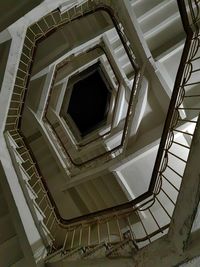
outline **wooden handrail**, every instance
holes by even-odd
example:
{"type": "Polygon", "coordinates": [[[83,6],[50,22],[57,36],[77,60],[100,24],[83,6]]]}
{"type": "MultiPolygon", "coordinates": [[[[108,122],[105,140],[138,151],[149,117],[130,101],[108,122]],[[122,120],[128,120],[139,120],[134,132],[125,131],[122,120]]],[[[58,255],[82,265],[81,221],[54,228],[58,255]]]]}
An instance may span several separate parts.
{"type": "MultiPolygon", "coordinates": [[[[55,203],[49,191],[50,190],[46,190],[52,205],[55,206],[55,212],[57,219],[58,224],[62,227],[66,228],[75,224],[80,225],[86,222],[91,223],[97,220],[101,217],[111,216],[125,212],[132,209],[133,212],[139,209],[139,204],[147,199],[147,198],[152,197],[151,199],[147,200],[147,204],[151,202],[152,200],[160,191],[157,188],[157,193],[154,192],[156,186],[161,183],[157,180],[161,179],[160,174],[160,169],[163,164],[163,160],[167,154],[166,144],[168,141],[169,134],[173,131],[172,127],[174,115],[177,108],[180,104],[178,101],[181,83],[184,83],[184,78],[183,76],[190,49],[193,36],[193,31],[191,27],[188,22],[186,8],[184,0],[177,1],[178,2],[185,31],[186,31],[187,36],[185,45],[177,75],[167,115],[167,117],[162,135],[160,145],[157,156],[151,180],[151,183],[148,191],[137,198],[129,202],[106,209],[89,214],[67,220],[63,219],[60,215],[55,203]]],[[[109,13],[109,14],[116,23],[116,19],[113,12],[110,8],[101,6],[96,9],[99,10],[103,10],[109,13]]],[[[19,122],[17,126],[17,131],[19,131],[18,127],[19,127],[21,122],[21,118],[19,118],[19,122]]],[[[45,188],[45,190],[47,186],[43,176],[42,179],[45,188]]],[[[87,14],[91,14],[94,10],[87,12],[87,14]]],[[[138,67],[136,66],[136,74],[138,71],[138,67]]],[[[143,239],[149,239],[149,236],[147,236],[143,239]]],[[[26,81],[26,87],[29,82],[26,81]]],[[[57,30],[56,28],[51,31],[57,30]]],[[[47,33],[50,34],[51,30],[47,33]]],[[[45,38],[44,36],[41,38],[45,38]]],[[[38,167],[36,162],[36,166],[38,167]]]]}

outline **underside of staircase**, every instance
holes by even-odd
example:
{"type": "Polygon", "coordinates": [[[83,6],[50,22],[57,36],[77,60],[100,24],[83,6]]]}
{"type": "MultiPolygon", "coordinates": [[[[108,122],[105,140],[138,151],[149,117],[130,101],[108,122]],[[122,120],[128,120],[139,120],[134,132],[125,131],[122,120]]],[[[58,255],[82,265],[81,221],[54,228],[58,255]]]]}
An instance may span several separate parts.
{"type": "MultiPolygon", "coordinates": [[[[106,267],[117,266],[153,267],[189,266],[181,264],[199,256],[199,198],[200,194],[199,179],[199,97],[200,45],[199,32],[200,4],[198,0],[72,0],[20,1],[16,3],[2,0],[0,4],[1,17],[0,36],[0,131],[1,148],[0,156],[0,266],[5,267],[70,267],[97,266],[106,267]],[[91,120],[86,128],[80,123],[91,120]],[[99,112],[99,119],[94,117],[99,112]],[[85,94],[81,90],[88,90],[85,94]]],[[[199,266],[198,259],[190,265],[199,266]]]]}

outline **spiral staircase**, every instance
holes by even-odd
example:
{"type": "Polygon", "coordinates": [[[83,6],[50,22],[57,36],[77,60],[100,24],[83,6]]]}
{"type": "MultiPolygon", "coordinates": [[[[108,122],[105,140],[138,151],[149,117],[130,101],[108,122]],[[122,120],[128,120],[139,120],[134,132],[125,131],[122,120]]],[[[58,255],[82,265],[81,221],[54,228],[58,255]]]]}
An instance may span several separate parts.
{"type": "Polygon", "coordinates": [[[199,109],[199,70],[199,30],[199,0],[51,0],[28,2],[20,1],[18,5],[10,0],[0,4],[2,12],[0,39],[1,69],[0,82],[0,124],[1,134],[0,171],[1,175],[0,184],[0,266],[5,267],[47,266],[52,267],[103,266],[199,266],[199,211],[198,207],[200,194],[199,179],[199,109]],[[84,126],[90,121],[88,128],[84,126]]]}

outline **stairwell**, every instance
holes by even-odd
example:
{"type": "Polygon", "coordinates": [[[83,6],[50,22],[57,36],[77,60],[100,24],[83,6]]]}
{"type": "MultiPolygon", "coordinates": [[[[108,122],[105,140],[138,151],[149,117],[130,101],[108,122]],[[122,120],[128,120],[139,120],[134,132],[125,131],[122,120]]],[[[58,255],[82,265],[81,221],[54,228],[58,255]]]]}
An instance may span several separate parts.
{"type": "MultiPolygon", "coordinates": [[[[70,216],[74,217],[119,204],[127,201],[127,192],[124,192],[113,174],[106,175],[102,174],[90,180],[89,178],[82,183],[78,183],[73,187],[68,187],[62,190],[66,180],[70,180],[70,177],[63,175],[64,169],[56,163],[55,157],[50,155],[50,146],[47,145],[48,141],[40,133],[33,141],[29,136],[30,146],[33,151],[42,171],[42,176],[48,177],[47,184],[48,182],[54,194],[55,199],[59,204],[63,214],[68,214],[70,209],[70,216]],[[64,200],[67,205],[63,207],[64,200]],[[59,185],[56,183],[59,179],[59,185]],[[63,194],[64,198],[60,196],[63,194]]],[[[99,236],[99,222],[91,226],[86,224],[85,228],[75,228],[65,232],[59,232],[56,240],[53,249],[57,249],[61,248],[61,253],[52,260],[50,255],[47,259],[47,266],[59,266],[59,260],[70,266],[84,266],[84,264],[95,264],[99,262],[100,266],[106,266],[113,263],[114,258],[124,255],[128,257],[135,253],[138,248],[133,242],[134,238],[130,235],[131,231],[127,229],[127,218],[120,218],[116,217],[112,222],[106,221],[101,224],[102,235],[99,244],[92,248],[90,242],[96,242],[99,236]],[[101,259],[99,261],[95,258],[101,258],[105,256],[112,259],[112,263],[101,259]],[[115,242],[120,239],[120,242],[110,246],[111,241],[115,242]],[[81,260],[84,258],[90,259],[85,263],[81,260]],[[77,260],[76,264],[70,261],[77,260]],[[80,235],[83,240],[80,241],[80,235]],[[95,263],[91,259],[95,259],[95,263]]],[[[153,56],[155,66],[161,66],[161,70],[156,70],[165,82],[169,82],[171,91],[178,65],[178,59],[174,63],[174,58],[180,58],[184,36],[178,11],[176,1],[152,1],[136,0],[130,1],[134,13],[137,17],[138,25],[143,34],[144,39],[153,56]],[[173,73],[169,68],[173,64],[173,73]]],[[[18,266],[23,267],[26,262],[18,244],[18,235],[13,227],[10,215],[3,203],[0,212],[0,226],[6,230],[0,237],[0,257],[4,258],[4,251],[11,249],[16,252],[8,259],[3,259],[5,266],[18,266]]],[[[121,73],[125,78],[128,85],[132,82],[133,72],[129,64],[119,41],[110,29],[110,24],[106,35],[119,64],[121,73]]],[[[176,157],[183,158],[183,161],[187,161],[188,153],[183,151],[192,143],[186,135],[192,136],[192,130],[181,123],[175,130],[181,134],[177,134],[175,140],[176,144],[170,151],[171,155],[177,151],[176,145],[183,144],[176,157]]],[[[46,197],[38,195],[33,196],[36,206],[40,206],[42,216],[41,220],[44,225],[45,230],[53,240],[55,238],[50,234],[57,231],[57,226],[54,227],[55,218],[51,209],[46,213],[41,210],[48,209],[45,205],[43,201],[46,197]]],[[[148,219],[149,213],[141,211],[141,218],[131,217],[131,222],[134,226],[148,219]]],[[[171,211],[171,207],[176,200],[177,196],[177,192],[167,197],[170,204],[166,205],[167,209],[171,211]]],[[[30,162],[22,157],[20,164],[26,169],[29,169],[30,162]]],[[[40,66],[47,62],[51,62],[52,58],[44,57],[44,63],[38,55],[38,61],[40,66]]],[[[115,265],[123,266],[132,264],[129,260],[119,261],[115,265]]],[[[102,27],[95,18],[88,27],[102,27]]],[[[147,238],[144,242],[145,245],[155,239],[147,234],[147,238]]],[[[19,152],[20,148],[16,142],[13,150],[22,154],[27,152],[19,152]]],[[[62,138],[63,130],[59,125],[58,130],[61,140],[62,138]]],[[[165,196],[167,180],[165,180],[162,190],[165,196]]],[[[80,35],[82,34],[76,22],[74,27],[80,35]]],[[[147,116],[150,108],[147,104],[144,114],[147,116]]],[[[187,119],[194,117],[190,112],[186,112],[187,119]]],[[[177,165],[175,160],[170,160],[171,166],[177,165]]],[[[84,160],[91,156],[82,154],[85,156],[80,161],[84,160]]],[[[95,149],[94,155],[103,151],[95,149]]],[[[176,191],[176,181],[174,181],[172,186],[176,191]]],[[[158,215],[159,209],[155,208],[154,214],[158,215]]],[[[32,187],[37,180],[32,180],[30,183],[32,187]]],[[[0,197],[4,203],[4,196],[0,192],[0,197]]],[[[188,92],[192,92],[193,88],[189,88],[188,92]]],[[[9,142],[15,142],[11,137],[9,142]]],[[[41,193],[41,187],[37,188],[41,193]]],[[[20,159],[20,154],[16,156],[20,159]]],[[[72,37],[74,33],[70,33],[72,37]]],[[[146,228],[142,229],[146,232],[146,228]]],[[[161,232],[165,233],[165,229],[161,232]]],[[[43,188],[46,195],[45,188],[43,188]]]]}

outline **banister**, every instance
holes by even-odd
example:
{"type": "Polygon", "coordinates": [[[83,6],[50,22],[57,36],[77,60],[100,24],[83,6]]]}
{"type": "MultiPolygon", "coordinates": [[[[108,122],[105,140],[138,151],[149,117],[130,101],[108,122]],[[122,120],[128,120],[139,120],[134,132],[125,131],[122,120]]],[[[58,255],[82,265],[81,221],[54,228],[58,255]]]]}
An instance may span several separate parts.
{"type": "MultiPolygon", "coordinates": [[[[152,179],[148,191],[137,198],[131,201],[114,207],[91,213],[92,214],[85,215],[67,220],[61,218],[59,212],[53,199],[50,193],[46,188],[47,187],[45,179],[41,176],[42,181],[50,201],[50,205],[55,206],[55,213],[56,219],[58,224],[63,228],[69,229],[71,227],[79,226],[85,223],[91,224],[99,220],[99,218],[106,218],[110,216],[112,218],[118,214],[122,214],[128,212],[142,211],[142,207],[146,204],[150,203],[152,205],[152,200],[158,199],[157,195],[160,193],[162,184],[161,181],[161,173],[160,168],[163,168],[163,163],[162,158],[164,161],[164,168],[166,164],[167,154],[168,150],[165,148],[166,144],[170,147],[171,138],[169,144],[167,142],[170,134],[174,127],[174,117],[182,99],[179,99],[179,94],[182,88],[180,87],[185,80],[183,76],[190,49],[193,36],[193,32],[192,28],[188,23],[188,18],[184,18],[187,14],[186,8],[184,0],[178,1],[179,7],[185,30],[187,35],[186,42],[183,53],[181,59],[181,63],[179,67],[170,103],[164,128],[161,139],[160,146],[158,151],[155,165],[153,171],[152,175],[152,179]],[[150,197],[152,198],[148,200],[145,203],[141,204],[145,200],[150,197]]],[[[155,233],[147,234],[142,241],[150,239],[151,235],[155,236],[155,233]]],[[[163,227],[163,229],[155,231],[157,234],[168,228],[168,225],[163,227]]],[[[17,130],[22,137],[22,135],[17,128],[17,130]]],[[[18,123],[18,128],[21,123],[18,123]]],[[[37,167],[37,163],[35,162],[37,167]]],[[[28,152],[32,153],[31,151],[28,152]]],[[[145,208],[148,209],[149,207],[145,208]]]]}
{"type": "Polygon", "coordinates": [[[163,155],[169,129],[171,129],[171,125],[178,96],[179,90],[185,67],[185,64],[187,60],[191,44],[193,33],[193,32],[189,24],[188,18],[187,15],[186,7],[184,3],[184,0],[179,0],[181,1],[177,1],[178,3],[179,8],[184,27],[184,31],[185,30],[187,35],[181,59],[177,73],[173,90],[167,114],[166,119],[163,130],[159,147],[155,163],[153,170],[151,181],[149,188],[149,191],[153,193],[154,188],[158,173],[160,168],[161,162],[163,155]]]}

